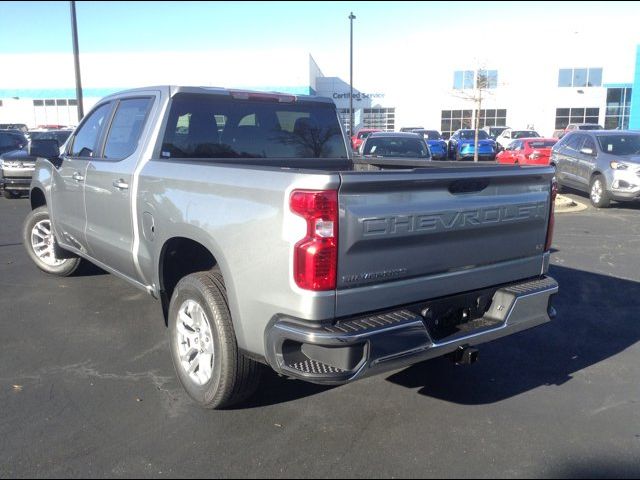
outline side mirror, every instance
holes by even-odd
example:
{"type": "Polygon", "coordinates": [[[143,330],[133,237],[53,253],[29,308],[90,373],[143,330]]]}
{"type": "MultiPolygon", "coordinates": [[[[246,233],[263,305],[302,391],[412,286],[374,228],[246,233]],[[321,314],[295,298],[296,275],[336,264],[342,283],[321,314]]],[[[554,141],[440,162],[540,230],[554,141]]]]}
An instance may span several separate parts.
{"type": "Polygon", "coordinates": [[[589,148],[583,148],[579,151],[582,153],[586,155],[594,156],[594,152],[593,149],[589,148]]]}
{"type": "Polygon", "coordinates": [[[56,159],[60,157],[60,151],[59,144],[57,140],[49,139],[44,139],[40,140],[32,140],[27,153],[31,156],[40,157],[50,160],[56,159]]]}

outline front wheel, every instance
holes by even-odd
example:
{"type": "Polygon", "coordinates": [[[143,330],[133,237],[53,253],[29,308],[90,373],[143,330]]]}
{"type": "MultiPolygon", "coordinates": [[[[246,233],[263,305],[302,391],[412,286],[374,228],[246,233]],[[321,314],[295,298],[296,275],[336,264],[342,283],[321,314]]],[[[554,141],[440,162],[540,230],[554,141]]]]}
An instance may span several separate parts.
{"type": "Polygon", "coordinates": [[[181,383],[191,398],[204,408],[213,409],[228,407],[241,402],[253,394],[258,386],[263,366],[245,356],[239,351],[228,305],[226,290],[222,276],[218,268],[209,271],[191,274],[180,280],[173,293],[169,310],[169,333],[172,358],[177,375],[181,383]]]}
{"type": "Polygon", "coordinates": [[[598,208],[606,208],[610,206],[611,200],[606,188],[606,183],[601,175],[597,175],[592,178],[590,189],[590,198],[592,205],[598,208]]]}
{"type": "Polygon", "coordinates": [[[59,247],[53,233],[49,213],[47,207],[43,206],[36,209],[30,212],[25,220],[23,230],[23,244],[28,254],[37,267],[47,273],[64,277],[71,275],[79,266],[81,259],[65,251],[59,247]]]}

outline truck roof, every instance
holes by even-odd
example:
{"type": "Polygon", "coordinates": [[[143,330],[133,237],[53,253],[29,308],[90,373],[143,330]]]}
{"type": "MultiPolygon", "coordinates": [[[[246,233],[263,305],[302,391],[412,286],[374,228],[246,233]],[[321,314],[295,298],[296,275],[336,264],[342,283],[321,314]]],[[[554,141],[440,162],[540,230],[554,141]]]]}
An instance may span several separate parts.
{"type": "Polygon", "coordinates": [[[104,97],[105,99],[119,96],[125,94],[147,92],[151,90],[158,90],[165,91],[169,96],[173,96],[178,93],[187,93],[212,95],[233,96],[241,97],[245,95],[249,97],[254,96],[263,98],[269,95],[285,97],[293,97],[294,101],[301,100],[307,102],[328,103],[333,104],[334,102],[332,98],[309,95],[304,95],[281,92],[248,90],[246,89],[233,89],[217,87],[199,86],[156,85],[152,86],[123,90],[104,97]]]}

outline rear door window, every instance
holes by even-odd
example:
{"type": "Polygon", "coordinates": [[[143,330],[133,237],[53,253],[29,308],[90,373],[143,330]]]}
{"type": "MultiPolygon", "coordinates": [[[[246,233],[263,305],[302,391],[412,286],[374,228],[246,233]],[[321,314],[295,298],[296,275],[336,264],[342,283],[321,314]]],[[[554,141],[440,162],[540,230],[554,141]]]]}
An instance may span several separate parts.
{"type": "Polygon", "coordinates": [[[235,99],[226,96],[185,93],[177,93],[172,100],[160,154],[162,158],[200,158],[204,159],[233,158],[349,158],[334,105],[317,102],[295,101],[287,104],[272,100],[253,100],[235,99]]]}
{"type": "Polygon", "coordinates": [[[123,159],[134,153],[138,145],[144,125],[146,121],[147,115],[152,104],[152,98],[134,98],[132,99],[126,99],[119,102],[107,136],[104,153],[104,158],[114,160],[123,159]]]}

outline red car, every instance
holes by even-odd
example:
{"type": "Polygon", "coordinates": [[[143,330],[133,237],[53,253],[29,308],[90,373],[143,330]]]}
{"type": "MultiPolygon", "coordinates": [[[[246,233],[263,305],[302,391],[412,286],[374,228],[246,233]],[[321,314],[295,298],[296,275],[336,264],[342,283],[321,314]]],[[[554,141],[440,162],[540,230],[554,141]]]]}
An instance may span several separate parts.
{"type": "Polygon", "coordinates": [[[548,165],[551,153],[551,149],[559,139],[549,138],[524,138],[512,141],[506,150],[499,153],[496,157],[497,163],[504,164],[525,164],[548,165]]]}
{"type": "Polygon", "coordinates": [[[357,151],[367,137],[372,133],[377,132],[383,131],[379,129],[361,129],[356,134],[351,137],[351,144],[353,151],[357,151]]]}

